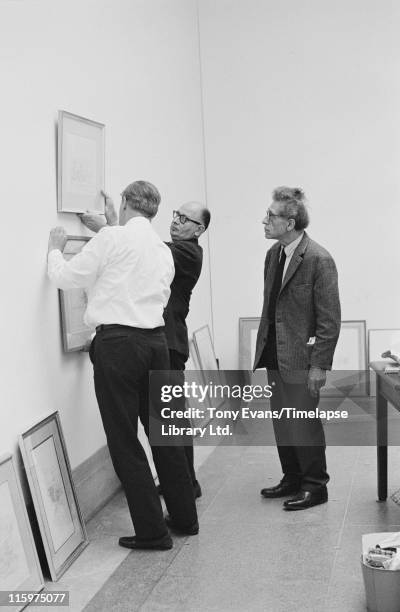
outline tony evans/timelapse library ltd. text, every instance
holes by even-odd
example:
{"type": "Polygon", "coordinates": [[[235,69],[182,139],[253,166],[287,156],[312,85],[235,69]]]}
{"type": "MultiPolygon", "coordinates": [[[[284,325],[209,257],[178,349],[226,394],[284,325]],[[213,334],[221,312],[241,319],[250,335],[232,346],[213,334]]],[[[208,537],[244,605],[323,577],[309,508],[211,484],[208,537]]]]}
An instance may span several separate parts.
{"type": "MultiPolygon", "coordinates": [[[[211,436],[220,436],[233,435],[229,424],[213,426],[209,421],[213,419],[223,419],[235,422],[241,419],[281,419],[285,418],[302,419],[311,419],[320,418],[328,420],[348,418],[348,410],[325,410],[317,408],[309,411],[301,410],[291,407],[284,407],[279,410],[257,409],[246,405],[236,409],[220,409],[210,406],[202,408],[186,408],[182,410],[177,410],[167,406],[161,407],[161,417],[170,421],[177,419],[203,419],[209,425],[201,426],[179,426],[170,423],[161,425],[161,436],[198,436],[202,438],[206,432],[211,436]]],[[[179,398],[189,399],[194,398],[200,403],[209,402],[216,399],[238,399],[249,403],[256,399],[271,399],[273,392],[271,385],[249,385],[218,385],[211,383],[204,385],[194,382],[186,382],[181,385],[162,385],[161,390],[161,401],[165,404],[179,398]]]]}

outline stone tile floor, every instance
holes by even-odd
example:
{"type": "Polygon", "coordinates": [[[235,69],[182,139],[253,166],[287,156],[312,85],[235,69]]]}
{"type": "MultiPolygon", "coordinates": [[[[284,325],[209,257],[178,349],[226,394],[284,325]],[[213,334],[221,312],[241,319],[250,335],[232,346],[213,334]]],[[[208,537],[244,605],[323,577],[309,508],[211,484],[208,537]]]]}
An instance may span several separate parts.
{"type": "MultiPolygon", "coordinates": [[[[385,531],[400,531],[400,507],[389,499],[384,503],[376,502],[376,451],[374,447],[329,447],[327,453],[331,481],[329,485],[329,503],[301,512],[289,513],[282,511],[282,500],[264,500],[258,492],[262,487],[274,484],[280,479],[280,470],[275,447],[220,447],[196,449],[198,460],[202,464],[198,472],[204,495],[198,502],[200,533],[197,537],[174,537],[174,549],[164,552],[131,552],[117,546],[118,537],[132,532],[124,496],[120,492],[88,525],[90,544],[59,582],[46,585],[51,590],[65,589],[70,591],[70,610],[90,612],[111,611],[181,612],[236,611],[257,611],[286,612],[290,610],[316,612],[328,611],[357,612],[366,610],[364,591],[360,566],[361,538],[362,533],[385,531]]],[[[400,447],[391,447],[389,451],[389,483],[391,492],[400,486],[400,447]]]]}

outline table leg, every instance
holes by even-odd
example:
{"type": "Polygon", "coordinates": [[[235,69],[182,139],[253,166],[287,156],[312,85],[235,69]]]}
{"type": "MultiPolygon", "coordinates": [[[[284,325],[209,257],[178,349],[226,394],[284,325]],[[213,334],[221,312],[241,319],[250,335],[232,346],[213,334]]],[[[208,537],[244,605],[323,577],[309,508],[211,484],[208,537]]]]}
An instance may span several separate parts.
{"type": "Polygon", "coordinates": [[[378,496],[378,501],[385,501],[387,498],[387,445],[388,434],[387,411],[387,401],[381,394],[379,376],[377,376],[376,412],[377,434],[377,474],[378,496]]]}

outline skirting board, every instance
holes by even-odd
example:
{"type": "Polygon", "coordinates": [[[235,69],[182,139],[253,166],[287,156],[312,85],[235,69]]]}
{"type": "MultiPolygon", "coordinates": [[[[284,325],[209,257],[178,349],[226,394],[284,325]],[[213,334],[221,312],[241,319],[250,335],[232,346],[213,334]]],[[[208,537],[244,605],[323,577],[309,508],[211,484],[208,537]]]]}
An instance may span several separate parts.
{"type": "MultiPolygon", "coordinates": [[[[112,463],[107,445],[105,445],[97,451],[73,470],[73,479],[81,511],[86,522],[96,514],[115,494],[121,487],[120,482],[115,473],[112,463]]],[[[138,437],[146,453],[153,476],[156,480],[157,475],[151,453],[151,449],[141,423],[139,423],[138,430],[138,437]]]]}
{"type": "Polygon", "coordinates": [[[81,511],[86,522],[104,506],[115,494],[119,490],[121,486],[120,482],[115,473],[106,444],[97,451],[73,470],[73,479],[77,494],[81,511]]]}

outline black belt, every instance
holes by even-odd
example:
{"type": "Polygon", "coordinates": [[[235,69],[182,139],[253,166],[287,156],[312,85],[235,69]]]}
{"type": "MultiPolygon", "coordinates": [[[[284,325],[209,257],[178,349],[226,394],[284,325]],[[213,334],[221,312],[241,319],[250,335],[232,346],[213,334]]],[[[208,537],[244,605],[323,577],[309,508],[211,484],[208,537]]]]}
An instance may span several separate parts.
{"type": "Polygon", "coordinates": [[[96,333],[98,333],[102,331],[113,329],[117,329],[136,330],[142,332],[157,332],[163,330],[164,330],[164,326],[160,326],[155,328],[140,328],[132,326],[117,324],[102,324],[96,327],[96,333]]]}

